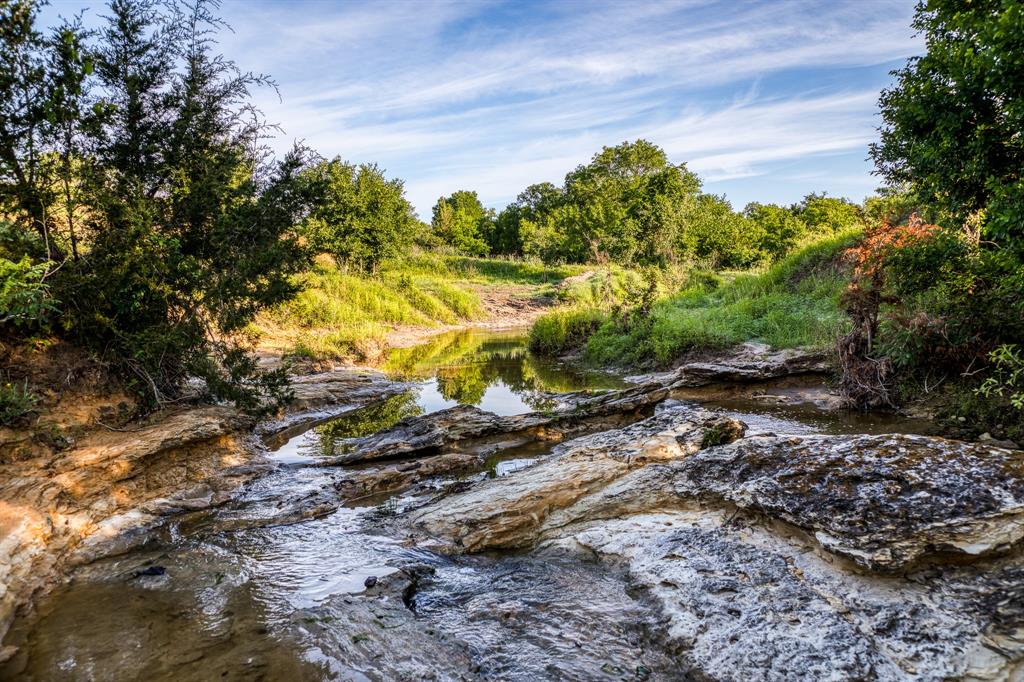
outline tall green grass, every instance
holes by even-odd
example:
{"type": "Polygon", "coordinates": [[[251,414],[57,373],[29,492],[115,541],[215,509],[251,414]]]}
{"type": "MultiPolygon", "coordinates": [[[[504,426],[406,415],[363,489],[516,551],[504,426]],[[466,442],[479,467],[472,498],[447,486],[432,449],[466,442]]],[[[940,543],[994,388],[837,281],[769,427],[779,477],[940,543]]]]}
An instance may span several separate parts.
{"type": "Polygon", "coordinates": [[[474,288],[483,285],[529,286],[537,289],[556,284],[569,275],[584,271],[580,266],[550,267],[530,262],[491,258],[474,258],[425,252],[417,252],[387,265],[374,275],[348,273],[323,256],[310,271],[300,276],[301,291],[296,297],[263,316],[257,324],[257,330],[292,354],[314,358],[375,358],[382,353],[387,333],[397,327],[425,327],[460,324],[484,318],[487,314],[474,288]]]}
{"type": "Polygon", "coordinates": [[[830,345],[847,325],[838,300],[850,277],[839,256],[859,239],[860,231],[851,231],[805,246],[766,270],[746,273],[722,273],[692,272],[683,289],[654,303],[647,314],[627,313],[614,314],[608,309],[586,304],[554,311],[538,320],[531,331],[531,345],[535,350],[559,353],[574,347],[584,347],[587,359],[600,364],[633,364],[652,361],[663,365],[692,350],[723,348],[752,339],[780,348],[830,345]]]}

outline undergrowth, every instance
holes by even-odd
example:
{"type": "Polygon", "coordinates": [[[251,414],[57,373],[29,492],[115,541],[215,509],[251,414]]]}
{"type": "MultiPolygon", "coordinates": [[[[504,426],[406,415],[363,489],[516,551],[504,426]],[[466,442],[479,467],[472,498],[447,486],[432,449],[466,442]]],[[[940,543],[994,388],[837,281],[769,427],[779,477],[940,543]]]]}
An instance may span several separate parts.
{"type": "Polygon", "coordinates": [[[763,271],[714,273],[699,269],[690,270],[681,288],[669,296],[623,308],[622,303],[602,306],[589,303],[571,305],[549,313],[537,321],[531,331],[531,347],[538,352],[559,353],[582,347],[588,360],[598,364],[617,365],[651,362],[665,365],[688,351],[726,347],[754,339],[780,349],[801,346],[822,347],[831,345],[848,323],[838,301],[850,278],[839,256],[861,236],[859,231],[853,230],[805,246],[763,271]]]}

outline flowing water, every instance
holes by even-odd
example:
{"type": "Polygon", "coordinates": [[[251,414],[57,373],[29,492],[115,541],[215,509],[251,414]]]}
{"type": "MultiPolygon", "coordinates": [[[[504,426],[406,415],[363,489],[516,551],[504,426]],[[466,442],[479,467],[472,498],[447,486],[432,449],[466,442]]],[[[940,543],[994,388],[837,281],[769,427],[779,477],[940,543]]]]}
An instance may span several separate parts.
{"type": "MultiPolygon", "coordinates": [[[[615,572],[576,557],[520,554],[449,558],[410,545],[379,530],[434,489],[453,484],[448,480],[334,507],[318,518],[291,518],[281,513],[336,487],[344,469],[309,466],[341,439],[373,433],[404,418],[467,403],[505,416],[545,409],[559,392],[621,388],[622,379],[532,357],[521,334],[461,333],[442,336],[422,346],[393,352],[384,369],[413,385],[408,392],[316,426],[273,447],[281,467],[251,484],[227,507],[171,518],[141,549],[80,568],[67,585],[40,599],[35,614],[16,622],[4,643],[20,647],[17,655],[0,669],[2,679],[82,680],[559,679],[659,679],[673,676],[671,661],[653,642],[654,615],[615,572]],[[388,592],[386,585],[400,569],[415,577],[415,593],[388,592]]],[[[754,432],[908,430],[904,424],[726,401],[719,406],[746,419],[754,432]]],[[[507,475],[545,455],[550,445],[533,444],[508,452],[461,478],[507,475]]]]}

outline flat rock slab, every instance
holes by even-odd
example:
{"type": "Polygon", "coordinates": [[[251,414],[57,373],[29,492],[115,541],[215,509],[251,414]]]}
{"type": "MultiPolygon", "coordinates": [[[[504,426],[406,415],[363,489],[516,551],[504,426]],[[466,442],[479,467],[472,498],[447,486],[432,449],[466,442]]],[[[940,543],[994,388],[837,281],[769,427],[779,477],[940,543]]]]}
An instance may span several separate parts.
{"type": "Polygon", "coordinates": [[[791,376],[827,373],[831,368],[826,354],[817,350],[801,348],[775,350],[765,344],[747,342],[722,352],[707,360],[686,362],[671,371],[627,377],[627,380],[637,383],[660,382],[680,388],[700,387],[721,383],[751,383],[791,376]]]}
{"type": "Polygon", "coordinates": [[[434,536],[451,543],[455,551],[478,552],[494,549],[524,547],[536,541],[546,519],[605,488],[631,471],[652,462],[672,460],[690,455],[710,443],[740,437],[745,427],[741,422],[716,415],[700,408],[681,407],[622,428],[581,437],[556,446],[549,457],[513,475],[487,481],[465,492],[444,498],[413,514],[410,520],[434,536]]]}
{"type": "Polygon", "coordinates": [[[903,435],[859,435],[855,436],[762,436],[747,438],[724,447],[707,450],[673,466],[677,496],[711,498],[764,513],[812,532],[822,546],[873,570],[894,570],[906,567],[925,555],[950,552],[966,555],[979,555],[1010,547],[1024,536],[1024,452],[931,437],[903,435]]]}
{"type": "Polygon", "coordinates": [[[804,540],[728,514],[696,509],[652,513],[582,525],[548,547],[581,548],[589,555],[626,567],[630,580],[650,596],[664,616],[666,638],[676,654],[681,678],[724,680],[1017,680],[1024,646],[1020,631],[1024,610],[1024,567],[1006,560],[980,571],[967,567],[944,567],[901,577],[844,571],[810,548],[804,540]]]}

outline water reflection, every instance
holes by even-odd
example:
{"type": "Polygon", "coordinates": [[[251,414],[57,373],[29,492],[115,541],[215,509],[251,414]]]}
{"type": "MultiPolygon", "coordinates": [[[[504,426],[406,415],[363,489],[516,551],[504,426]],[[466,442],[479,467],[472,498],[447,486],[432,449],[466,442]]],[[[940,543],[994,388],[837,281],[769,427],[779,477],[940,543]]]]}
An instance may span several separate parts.
{"type": "Polygon", "coordinates": [[[601,372],[589,371],[534,356],[527,351],[526,338],[522,331],[488,332],[463,330],[443,334],[420,346],[390,351],[383,369],[396,378],[420,382],[420,405],[427,412],[458,405],[473,405],[501,415],[518,414],[550,407],[549,394],[580,390],[621,388],[625,385],[620,379],[601,372]]]}
{"type": "Polygon", "coordinates": [[[278,447],[274,456],[283,463],[308,463],[320,457],[343,453],[346,440],[368,435],[392,426],[402,418],[430,413],[460,405],[471,405],[499,415],[512,415],[548,409],[554,405],[551,395],[571,391],[622,388],[626,384],[619,378],[602,372],[586,370],[562,363],[536,357],[527,350],[527,338],[521,331],[487,332],[462,330],[443,334],[420,346],[392,350],[382,368],[395,379],[413,383],[414,387],[409,391],[364,408],[346,413],[294,437],[278,447]]]}

